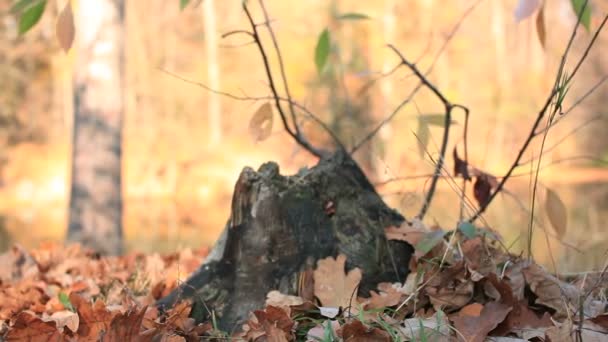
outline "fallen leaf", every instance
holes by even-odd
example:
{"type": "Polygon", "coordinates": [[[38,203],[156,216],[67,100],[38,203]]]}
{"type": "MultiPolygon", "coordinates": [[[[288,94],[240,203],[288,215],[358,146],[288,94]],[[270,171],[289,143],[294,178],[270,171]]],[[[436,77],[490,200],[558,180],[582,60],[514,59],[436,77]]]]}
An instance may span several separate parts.
{"type": "Polygon", "coordinates": [[[104,340],[113,341],[136,341],[142,325],[143,318],[147,308],[144,307],[138,310],[134,309],[128,310],[126,313],[117,315],[111,320],[110,329],[106,333],[104,340]]]}
{"type": "Polygon", "coordinates": [[[482,311],[484,307],[482,304],[478,303],[473,303],[464,307],[458,312],[458,316],[480,316],[481,312],[482,311]]]}
{"type": "Polygon", "coordinates": [[[61,311],[54,312],[49,316],[45,317],[43,316],[42,320],[46,322],[54,321],[58,330],[63,332],[64,327],[67,327],[72,333],[76,333],[78,329],[79,325],[79,316],[74,312],[67,310],[63,310],[61,311]]]}
{"type": "Polygon", "coordinates": [[[443,341],[451,341],[451,335],[450,324],[445,313],[440,310],[431,316],[426,318],[415,317],[404,320],[403,324],[399,327],[399,331],[403,337],[410,341],[434,341],[438,342],[443,341]]]}
{"type": "Polygon", "coordinates": [[[273,114],[272,107],[270,103],[266,102],[259,107],[254,114],[249,123],[249,132],[255,142],[263,141],[269,137],[271,133],[273,124],[273,114]]]}
{"type": "Polygon", "coordinates": [[[361,270],[357,268],[352,269],[345,275],[346,256],[339,254],[336,259],[329,257],[318,261],[317,268],[314,272],[314,281],[315,295],[320,301],[323,306],[328,307],[340,307],[345,308],[349,307],[354,303],[356,303],[357,289],[361,280],[362,276],[361,270]]]}
{"type": "Polygon", "coordinates": [[[452,318],[455,328],[467,342],[483,342],[489,333],[491,331],[499,325],[506,317],[512,308],[507,305],[497,302],[488,302],[479,313],[479,315],[468,315],[456,316],[452,318]]]}
{"type": "Polygon", "coordinates": [[[104,303],[100,300],[95,301],[93,305],[78,294],[72,293],[69,297],[71,302],[79,316],[79,322],[78,335],[84,339],[96,340],[100,338],[109,331],[112,320],[117,313],[112,313],[107,310],[104,303]]]}
{"type": "Polygon", "coordinates": [[[473,297],[474,284],[468,276],[463,262],[459,262],[445,269],[436,276],[432,276],[428,281],[426,287],[423,288],[423,291],[428,297],[435,310],[441,309],[450,312],[463,307],[469,303],[473,297]]]}
{"type": "Polygon", "coordinates": [[[295,306],[300,305],[304,303],[304,301],[301,297],[282,294],[281,292],[274,290],[267,293],[266,304],[271,306],[280,307],[285,306],[283,307],[295,306]]]}
{"type": "Polygon", "coordinates": [[[325,307],[321,306],[323,307],[319,307],[320,313],[323,316],[332,319],[336,317],[340,314],[340,308],[338,307],[325,307]]]}
{"type": "Polygon", "coordinates": [[[385,341],[390,342],[391,340],[390,335],[385,331],[378,328],[370,327],[365,326],[361,321],[357,320],[353,320],[352,322],[347,323],[342,326],[341,330],[341,334],[344,341],[355,342],[363,342],[367,341],[374,342],[383,342],[385,341]]]}
{"type": "Polygon", "coordinates": [[[412,220],[411,224],[406,222],[399,227],[391,226],[385,228],[385,234],[388,240],[398,240],[406,242],[413,246],[417,245],[430,231],[420,220],[412,220]]]}
{"type": "Polygon", "coordinates": [[[575,287],[570,284],[564,283],[538,265],[533,263],[527,267],[522,269],[523,274],[526,282],[532,291],[537,297],[534,303],[544,305],[555,310],[554,319],[564,319],[568,317],[568,310],[571,306],[574,312],[579,308],[573,307],[571,303],[576,303],[580,295],[580,291],[575,287]]]}
{"type": "Polygon", "coordinates": [[[380,291],[379,293],[375,291],[370,291],[371,296],[368,303],[365,307],[367,309],[382,309],[387,307],[391,307],[401,303],[404,296],[404,292],[401,292],[390,283],[381,283],[377,286],[380,291]]]}
{"type": "Polygon", "coordinates": [[[56,342],[64,341],[66,339],[57,328],[54,321],[45,322],[31,313],[26,311],[23,311],[17,315],[14,323],[8,331],[8,333],[3,337],[6,342],[13,341],[45,342],[49,341],[56,342]]]}
{"type": "Polygon", "coordinates": [[[0,282],[9,282],[16,281],[20,279],[34,277],[39,273],[36,261],[22,246],[16,244],[8,251],[0,255],[0,282]]]}
{"type": "Polygon", "coordinates": [[[339,322],[335,320],[327,320],[319,325],[317,325],[308,331],[307,336],[307,341],[314,342],[319,341],[323,341],[325,337],[326,331],[330,331],[333,336],[337,336],[338,330],[340,326],[339,322]]]}

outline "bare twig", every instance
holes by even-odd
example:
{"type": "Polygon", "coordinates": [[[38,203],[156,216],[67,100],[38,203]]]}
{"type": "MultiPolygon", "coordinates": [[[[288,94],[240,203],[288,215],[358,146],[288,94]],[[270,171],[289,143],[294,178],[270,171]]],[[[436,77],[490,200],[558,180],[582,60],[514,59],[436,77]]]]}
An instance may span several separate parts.
{"type": "Polygon", "coordinates": [[[422,84],[434,93],[437,98],[441,101],[445,109],[445,114],[444,131],[438,159],[435,168],[435,172],[433,176],[424,202],[417,216],[418,219],[423,219],[429,207],[436,188],[436,185],[442,169],[445,157],[451,123],[451,115],[454,108],[461,108],[466,114],[466,118],[468,115],[469,109],[461,105],[451,103],[419,70],[416,66],[407,60],[394,46],[389,44],[388,46],[401,60],[402,64],[406,66],[415,74],[422,84]]]}
{"type": "Polygon", "coordinates": [[[286,75],[282,56],[278,45],[277,40],[271,25],[269,24],[270,20],[263,0],[258,0],[263,13],[267,29],[271,38],[276,53],[285,94],[287,98],[291,117],[295,128],[296,135],[301,135],[300,129],[296,119],[294,107],[289,89],[288,82],[286,75]]]}
{"type": "MultiPolygon", "coordinates": [[[[203,83],[188,79],[169,71],[163,69],[159,69],[163,72],[182,81],[198,86],[210,92],[218,94],[237,101],[252,101],[271,100],[275,100],[275,96],[259,96],[255,97],[246,95],[241,96],[211,88],[203,83]]],[[[303,105],[292,99],[291,100],[283,97],[279,97],[280,102],[285,102],[292,105],[299,110],[316,123],[324,130],[328,133],[338,147],[339,149],[346,150],[345,149],[341,142],[334,132],[330,129],[328,125],[306,107],[303,105]]]]}
{"type": "MultiPolygon", "coordinates": [[[[351,149],[350,153],[353,154],[377,135],[381,128],[393,120],[403,107],[411,101],[418,91],[422,88],[423,84],[421,81],[410,93],[405,99],[398,104],[394,110],[379,123],[351,149]]],[[[482,0],[478,0],[466,10],[452,29],[446,38],[443,44],[437,52],[430,66],[425,73],[424,76],[428,76],[433,70],[437,62],[461,26],[464,21],[473,11],[482,0]]],[[[387,74],[380,77],[387,76],[394,73],[404,63],[401,63],[395,67],[387,74]]]]}
{"type": "MultiPolygon", "coordinates": [[[[551,146],[544,149],[542,152],[547,153],[553,150],[563,143],[567,139],[593,122],[602,119],[602,115],[599,114],[582,123],[574,128],[566,134],[551,146]]],[[[531,158],[525,161],[520,161],[518,167],[523,166],[536,160],[539,158],[531,158]]],[[[549,125],[551,127],[554,123],[554,122],[549,125]]]]}
{"type": "MultiPolygon", "coordinates": [[[[474,221],[480,217],[484,213],[488,206],[496,196],[503,188],[506,182],[510,177],[514,170],[520,165],[520,161],[535,136],[535,133],[540,125],[554,99],[558,92],[557,86],[553,88],[542,107],[539,111],[536,119],[528,136],[524,142],[511,166],[496,188],[491,194],[486,202],[479,209],[474,215],[469,218],[470,223],[474,221]]],[[[590,50],[599,34],[608,20],[608,15],[606,15],[587,46],[583,55],[578,62],[573,72],[567,80],[571,80],[576,74],[580,66],[590,50]]],[[[580,20],[580,15],[579,18],[574,29],[562,58],[559,70],[563,70],[563,66],[575,36],[580,20]]],[[[560,73],[558,71],[558,76],[555,83],[559,82],[560,73]]]]}
{"type": "MultiPolygon", "coordinates": [[[[289,123],[281,104],[280,96],[277,90],[267,55],[263,44],[259,35],[258,26],[255,22],[249,10],[246,2],[243,2],[242,6],[251,27],[253,38],[258,48],[263,61],[264,67],[272,94],[274,99],[274,103],[283,124],[284,128],[291,137],[301,146],[315,156],[321,158],[327,156],[328,152],[315,147],[307,141],[303,135],[299,134],[290,127],[289,123]]],[[[296,127],[297,123],[293,122],[294,127],[296,127]]]]}

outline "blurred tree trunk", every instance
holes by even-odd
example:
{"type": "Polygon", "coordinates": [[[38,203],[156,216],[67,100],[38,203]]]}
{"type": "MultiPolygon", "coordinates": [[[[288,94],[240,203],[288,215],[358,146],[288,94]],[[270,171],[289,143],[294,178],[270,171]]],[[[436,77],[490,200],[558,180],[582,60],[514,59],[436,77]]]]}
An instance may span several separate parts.
{"type": "Polygon", "coordinates": [[[122,215],[121,160],[122,120],[124,108],[124,81],[124,0],[87,0],[80,1],[75,14],[76,25],[78,33],[75,49],[77,53],[74,75],[74,112],[72,163],[72,180],[69,211],[68,241],[79,242],[104,254],[119,254],[122,250],[122,215]]]}
{"type": "MultiPolygon", "coordinates": [[[[214,0],[206,0],[203,5],[204,25],[204,32],[207,66],[207,83],[211,89],[220,90],[220,71],[218,59],[217,44],[217,30],[214,0]]],[[[220,142],[222,134],[221,121],[221,108],[220,95],[213,92],[208,92],[208,104],[207,108],[208,114],[209,136],[209,143],[216,144],[220,142]]]]}

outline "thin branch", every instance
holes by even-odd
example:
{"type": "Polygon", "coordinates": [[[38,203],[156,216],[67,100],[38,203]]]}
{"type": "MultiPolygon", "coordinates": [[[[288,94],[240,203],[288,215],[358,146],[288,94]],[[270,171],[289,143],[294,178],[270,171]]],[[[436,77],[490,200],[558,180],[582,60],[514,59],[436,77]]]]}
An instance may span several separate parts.
{"type": "MultiPolygon", "coordinates": [[[[511,166],[494,191],[490,195],[488,199],[473,216],[469,218],[469,222],[475,221],[480,215],[484,213],[488,206],[503,188],[506,182],[510,177],[513,172],[519,165],[520,161],[534,137],[536,131],[546,114],[558,91],[557,87],[554,86],[551,92],[540,110],[529,134],[518,153],[518,154],[511,166]]],[[[590,50],[600,32],[608,19],[608,15],[606,15],[601,24],[595,32],[594,37],[588,45],[583,56],[580,59],[575,71],[578,71],[583,59],[585,59],[589,50],[590,50]]],[[[580,15],[569,41],[566,49],[562,57],[562,61],[559,66],[564,66],[566,58],[575,36],[576,31],[580,21],[580,15]]],[[[559,71],[555,83],[559,82],[561,74],[559,71]]],[[[570,75],[569,80],[577,73],[574,72],[570,75]]]]}
{"type": "MultiPolygon", "coordinates": [[[[363,145],[367,143],[376,136],[380,129],[393,120],[393,119],[405,105],[409,103],[411,100],[421,88],[423,84],[420,82],[410,93],[405,99],[398,104],[394,110],[377,125],[351,149],[350,154],[356,153],[363,145]]],[[[446,38],[443,44],[435,55],[430,67],[427,70],[424,75],[427,76],[433,71],[434,67],[448,45],[460,28],[464,21],[483,0],[478,0],[466,10],[452,29],[446,38]]],[[[387,74],[389,75],[395,72],[404,63],[400,63],[387,74]]]]}
{"type": "MultiPolygon", "coordinates": [[[[601,113],[584,122],[576,127],[566,134],[550,147],[543,149],[544,153],[548,153],[556,148],[567,139],[593,122],[602,118],[601,113]]],[[[524,161],[520,161],[518,167],[523,166],[534,161],[539,158],[531,158],[524,161]]],[[[552,122],[548,128],[550,128],[553,124],[552,122]]]]}
{"type": "Polygon", "coordinates": [[[593,93],[607,80],[608,80],[608,75],[604,75],[601,79],[584,94],[578,99],[565,111],[563,115],[567,115],[569,113],[581,103],[589,96],[593,93]]]}
{"type": "MultiPolygon", "coordinates": [[[[201,87],[207,91],[218,94],[237,101],[252,101],[271,100],[275,100],[275,96],[261,96],[253,97],[245,94],[241,96],[226,92],[211,88],[203,83],[191,80],[169,71],[168,70],[160,69],[163,72],[184,82],[201,87]]],[[[324,122],[316,115],[303,105],[292,99],[290,100],[283,97],[279,97],[280,102],[285,102],[292,105],[299,110],[316,123],[324,130],[328,133],[338,147],[343,150],[345,149],[341,142],[334,132],[330,129],[328,125],[324,122]]]]}
{"type": "Polygon", "coordinates": [[[279,94],[277,90],[270,66],[267,55],[260,37],[259,35],[258,28],[247,6],[247,2],[243,2],[242,6],[251,27],[253,36],[263,61],[264,67],[274,99],[275,107],[279,113],[283,125],[288,134],[301,146],[312,154],[319,158],[329,155],[327,151],[321,150],[311,145],[301,134],[297,134],[289,125],[285,113],[282,108],[279,94]]]}
{"type": "Polygon", "coordinates": [[[270,20],[263,0],[258,0],[263,13],[266,24],[267,29],[271,38],[276,53],[283,85],[286,97],[289,101],[288,103],[291,117],[295,130],[296,135],[301,135],[300,129],[296,119],[294,107],[292,100],[291,102],[292,97],[290,93],[287,79],[282,56],[278,45],[277,40],[271,25],[269,24],[270,20]]]}
{"type": "Polygon", "coordinates": [[[451,103],[419,70],[416,66],[407,60],[393,45],[389,44],[388,46],[401,60],[402,64],[408,67],[413,72],[423,85],[427,87],[441,101],[445,108],[445,117],[443,137],[439,153],[439,157],[435,167],[435,171],[428,190],[424,203],[416,217],[422,220],[427,212],[434,194],[444,161],[446,153],[450,127],[451,125],[451,116],[453,108],[459,108],[465,111],[467,118],[469,110],[464,106],[451,103]]]}

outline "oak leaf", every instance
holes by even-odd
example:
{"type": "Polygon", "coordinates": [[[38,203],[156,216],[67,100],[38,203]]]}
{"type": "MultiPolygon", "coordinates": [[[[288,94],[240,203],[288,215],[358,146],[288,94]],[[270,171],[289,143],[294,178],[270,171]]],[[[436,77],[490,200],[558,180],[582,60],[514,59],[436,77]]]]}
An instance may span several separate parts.
{"type": "Polygon", "coordinates": [[[356,302],[356,292],[362,277],[362,271],[358,268],[354,268],[345,274],[345,270],[346,256],[339,254],[336,259],[330,257],[318,261],[317,268],[314,272],[314,282],[315,294],[323,306],[328,307],[340,307],[344,308],[349,307],[356,302]]]}

